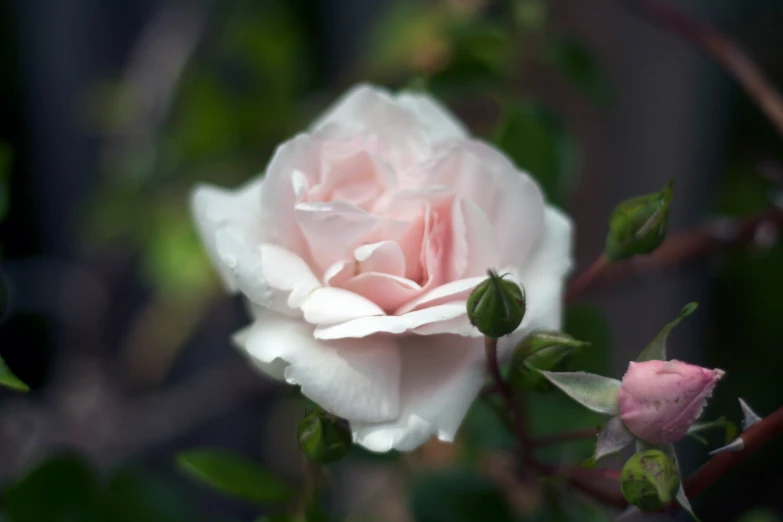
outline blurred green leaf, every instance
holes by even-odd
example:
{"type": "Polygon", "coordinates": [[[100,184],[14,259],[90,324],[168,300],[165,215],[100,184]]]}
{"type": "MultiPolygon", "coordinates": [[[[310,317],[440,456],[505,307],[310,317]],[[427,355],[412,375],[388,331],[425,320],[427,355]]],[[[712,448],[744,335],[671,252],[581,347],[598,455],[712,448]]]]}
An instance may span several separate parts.
{"type": "Polygon", "coordinates": [[[0,385],[18,391],[25,392],[29,391],[29,386],[16,377],[8,367],[4,360],[0,357],[0,385]]]}
{"type": "MultiPolygon", "coordinates": [[[[488,401],[493,399],[475,400],[470,408],[460,429],[459,435],[466,458],[471,462],[490,449],[507,449],[515,447],[517,443],[515,436],[509,431],[499,415],[488,401]]],[[[501,407],[500,415],[505,415],[505,411],[501,407]]]]}
{"type": "Polygon", "coordinates": [[[782,522],[783,518],[779,512],[770,508],[757,508],[743,513],[739,518],[735,519],[735,522],[782,522]]]}
{"type": "Polygon", "coordinates": [[[573,85],[593,102],[599,105],[606,105],[611,97],[610,83],[606,73],[597,61],[591,51],[583,44],[569,38],[562,38],[554,43],[548,50],[547,55],[549,63],[568,79],[573,85]]]}
{"type": "Polygon", "coordinates": [[[4,506],[10,520],[16,522],[107,522],[111,520],[100,485],[85,462],[78,456],[68,454],[51,458],[40,465],[17,483],[9,487],[3,494],[4,506]]]}
{"type": "Polygon", "coordinates": [[[256,503],[275,502],[282,502],[291,498],[293,491],[284,481],[265,468],[241,456],[225,450],[217,449],[198,449],[179,454],[177,460],[179,467],[194,478],[228,495],[256,503]]]}
{"type": "Polygon", "coordinates": [[[520,169],[524,170],[537,179],[550,202],[562,206],[574,181],[577,152],[575,142],[565,130],[556,115],[542,106],[530,104],[514,104],[506,106],[495,132],[494,143],[506,153],[520,169]]]}
{"type": "Polygon", "coordinates": [[[491,90],[497,87],[503,79],[492,66],[477,58],[468,56],[462,56],[454,59],[444,68],[431,76],[429,80],[429,88],[437,97],[446,98],[465,95],[475,92],[491,90]]]}
{"type": "Polygon", "coordinates": [[[474,522],[478,520],[486,520],[494,522],[513,522],[515,518],[502,492],[489,480],[473,471],[465,469],[451,469],[419,475],[412,480],[409,498],[414,522],[474,522]]]}
{"type": "Polygon", "coordinates": [[[0,142],[0,223],[4,220],[9,209],[10,197],[10,191],[9,186],[11,170],[13,164],[14,156],[13,150],[8,144],[0,142]]]}
{"type": "Polygon", "coordinates": [[[564,331],[576,339],[591,343],[590,348],[578,351],[571,365],[572,371],[583,371],[611,377],[612,369],[612,337],[610,325],[604,314],[598,309],[585,305],[570,306],[566,312],[564,331]]]}
{"type": "Polygon", "coordinates": [[[185,492],[180,490],[178,484],[157,474],[148,471],[137,469],[123,469],[114,475],[109,482],[107,488],[107,494],[110,504],[112,522],[192,522],[198,518],[192,506],[192,501],[185,492]]]}

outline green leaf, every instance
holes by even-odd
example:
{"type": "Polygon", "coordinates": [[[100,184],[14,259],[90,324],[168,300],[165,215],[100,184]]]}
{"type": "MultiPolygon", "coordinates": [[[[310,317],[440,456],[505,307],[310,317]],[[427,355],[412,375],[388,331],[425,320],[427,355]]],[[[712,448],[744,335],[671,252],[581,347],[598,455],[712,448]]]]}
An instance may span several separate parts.
{"type": "Polygon", "coordinates": [[[735,519],[735,522],[781,522],[782,520],[780,514],[771,509],[763,508],[756,508],[742,514],[739,518],[735,519]]]}
{"type": "Polygon", "coordinates": [[[576,339],[591,343],[590,348],[577,352],[572,363],[572,367],[579,370],[600,375],[609,375],[612,371],[612,337],[610,325],[603,312],[594,307],[583,305],[570,306],[566,313],[564,331],[576,339]]]}
{"type": "Polygon", "coordinates": [[[589,49],[581,43],[566,37],[558,41],[549,49],[547,54],[548,62],[566,78],[584,95],[595,104],[602,106],[606,105],[612,96],[608,77],[589,49]]]}
{"type": "Polygon", "coordinates": [[[194,478],[228,495],[256,503],[279,502],[289,500],[293,493],[291,489],[285,482],[263,467],[241,456],[225,450],[217,449],[199,449],[185,452],[178,455],[177,462],[180,468],[194,478]]]}
{"type": "Polygon", "coordinates": [[[53,457],[43,463],[14,485],[5,490],[3,497],[3,505],[10,520],[14,522],[106,522],[110,520],[102,490],[92,471],[83,459],[74,455],[66,454],[53,457]]]}
{"type": "Polygon", "coordinates": [[[25,392],[29,391],[29,387],[11,372],[4,360],[0,357],[0,385],[18,391],[25,392]]]}
{"type": "Polygon", "coordinates": [[[570,397],[587,408],[596,412],[614,416],[619,413],[616,401],[616,396],[621,384],[619,380],[583,372],[550,372],[542,371],[541,373],[551,382],[570,397]]]}
{"type": "Polygon", "coordinates": [[[494,134],[494,143],[506,153],[520,169],[525,170],[538,181],[545,193],[548,201],[562,206],[573,184],[576,167],[577,148],[574,140],[566,131],[557,115],[544,107],[531,104],[518,104],[514,103],[505,107],[504,112],[494,134]]]}
{"type": "Polygon", "coordinates": [[[686,317],[694,312],[698,306],[694,301],[684,306],[679,315],[672,321],[666,325],[646,348],[642,351],[637,359],[637,362],[644,362],[652,360],[666,360],[666,344],[668,336],[672,329],[676,326],[686,317]]]}
{"type": "Polygon", "coordinates": [[[414,478],[411,483],[409,498],[414,522],[473,522],[479,520],[486,520],[494,522],[512,522],[516,520],[502,492],[488,479],[468,469],[451,469],[424,474],[414,478]]]}
{"type": "Polygon", "coordinates": [[[619,417],[613,417],[599,433],[593,460],[596,461],[606,456],[619,452],[634,441],[634,437],[621,421],[619,417]]]}
{"type": "Polygon", "coordinates": [[[182,489],[182,485],[171,479],[146,470],[126,468],[119,471],[111,478],[107,486],[106,494],[110,504],[112,522],[191,522],[197,519],[197,514],[186,492],[182,489]]]}

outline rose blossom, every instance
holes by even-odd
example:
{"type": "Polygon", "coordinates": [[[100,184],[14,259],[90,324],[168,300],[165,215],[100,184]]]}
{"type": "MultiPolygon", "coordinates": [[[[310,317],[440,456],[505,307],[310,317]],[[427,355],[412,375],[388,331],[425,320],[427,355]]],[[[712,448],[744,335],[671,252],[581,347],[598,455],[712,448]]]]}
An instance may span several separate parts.
{"type": "Polygon", "coordinates": [[[302,393],[329,411],[350,421],[355,441],[373,451],[411,450],[434,436],[450,442],[484,381],[483,341],[466,317],[466,299],[491,266],[525,287],[528,305],[526,317],[516,333],[501,340],[501,354],[505,355],[521,336],[537,328],[558,329],[561,319],[563,280],[571,265],[571,226],[569,218],[545,204],[539,185],[494,147],[470,137],[464,127],[435,100],[423,94],[395,93],[364,85],[353,88],[305,132],[280,145],[262,176],[233,191],[207,186],[196,188],[191,205],[200,234],[229,291],[243,293],[254,322],[234,336],[236,342],[262,371],[300,386],[302,393]]]}
{"type": "Polygon", "coordinates": [[[641,439],[654,444],[674,443],[684,437],[692,424],[700,415],[718,380],[723,377],[724,372],[718,369],[712,370],[674,360],[668,361],[653,360],[639,363],[631,362],[617,394],[617,402],[621,419],[625,425],[633,434],[641,439]]]}

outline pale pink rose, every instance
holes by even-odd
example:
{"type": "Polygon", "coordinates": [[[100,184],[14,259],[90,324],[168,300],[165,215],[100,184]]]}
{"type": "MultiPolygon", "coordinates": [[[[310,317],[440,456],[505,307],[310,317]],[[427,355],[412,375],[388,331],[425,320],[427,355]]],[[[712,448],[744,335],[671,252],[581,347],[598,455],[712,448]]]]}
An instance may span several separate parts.
{"type": "Polygon", "coordinates": [[[723,377],[724,371],[717,369],[712,370],[674,360],[670,361],[651,360],[639,363],[631,362],[617,394],[617,402],[621,419],[625,425],[634,435],[643,440],[655,444],[674,443],[684,437],[691,426],[700,415],[718,380],[723,377]]]}
{"type": "Polygon", "coordinates": [[[424,94],[396,93],[365,85],[353,88],[305,132],[280,145],[262,176],[233,191],[202,185],[194,191],[192,207],[201,236],[228,289],[245,295],[254,322],[234,337],[261,370],[301,386],[302,393],[329,411],[349,420],[356,442],[374,451],[411,450],[435,435],[450,442],[484,381],[482,339],[466,318],[466,298],[491,266],[524,285],[527,295],[527,314],[517,334],[501,340],[506,351],[523,334],[535,328],[556,329],[560,326],[563,282],[571,264],[571,226],[569,218],[545,204],[539,186],[494,147],[470,137],[464,127],[438,102],[424,94]]]}

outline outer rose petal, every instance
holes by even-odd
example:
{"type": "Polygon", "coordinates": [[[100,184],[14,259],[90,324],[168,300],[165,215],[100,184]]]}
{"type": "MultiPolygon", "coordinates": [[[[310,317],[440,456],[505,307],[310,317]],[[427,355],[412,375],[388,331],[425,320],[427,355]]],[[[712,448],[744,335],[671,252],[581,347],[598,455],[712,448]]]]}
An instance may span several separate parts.
{"type": "Polygon", "coordinates": [[[386,144],[382,156],[397,168],[408,166],[425,157],[428,152],[428,130],[416,114],[401,105],[387,90],[364,84],[360,84],[351,89],[328,110],[311,126],[311,130],[316,131],[332,128],[340,129],[340,132],[351,132],[355,133],[366,132],[377,135],[380,142],[386,144]]]}
{"type": "Polygon", "coordinates": [[[197,186],[191,196],[191,211],[202,239],[213,262],[216,266],[228,290],[233,293],[239,291],[232,269],[224,263],[217,251],[216,233],[222,228],[227,227],[243,231],[244,237],[249,241],[259,241],[261,236],[261,197],[263,180],[257,177],[236,190],[228,190],[205,184],[197,186]]]}
{"type": "Polygon", "coordinates": [[[355,442],[372,451],[381,452],[392,450],[409,451],[424,443],[433,435],[444,441],[452,441],[467,411],[484,383],[483,344],[482,340],[451,335],[426,336],[413,336],[401,341],[402,367],[400,415],[395,421],[380,423],[370,423],[351,421],[355,442]]]}
{"type": "Polygon", "coordinates": [[[414,113],[427,129],[432,139],[439,141],[443,140],[468,138],[469,134],[463,125],[437,100],[427,95],[413,92],[401,92],[396,99],[399,104],[414,113]]]}
{"type": "Polygon", "coordinates": [[[558,330],[562,321],[563,293],[566,277],[572,267],[572,243],[573,227],[570,218],[552,207],[546,207],[544,213],[544,230],[538,241],[534,246],[526,263],[518,275],[519,280],[525,289],[527,307],[525,316],[522,323],[516,332],[499,340],[500,355],[506,357],[520,340],[531,332],[538,329],[558,330]]]}
{"type": "Polygon", "coordinates": [[[252,325],[236,334],[235,340],[255,361],[261,369],[274,369],[267,366],[281,359],[289,364],[283,372],[287,383],[300,385],[303,394],[336,415],[361,422],[382,422],[396,418],[399,412],[400,353],[393,338],[377,336],[361,340],[320,341],[313,338],[313,327],[302,321],[273,313],[260,313],[252,325]]]}

